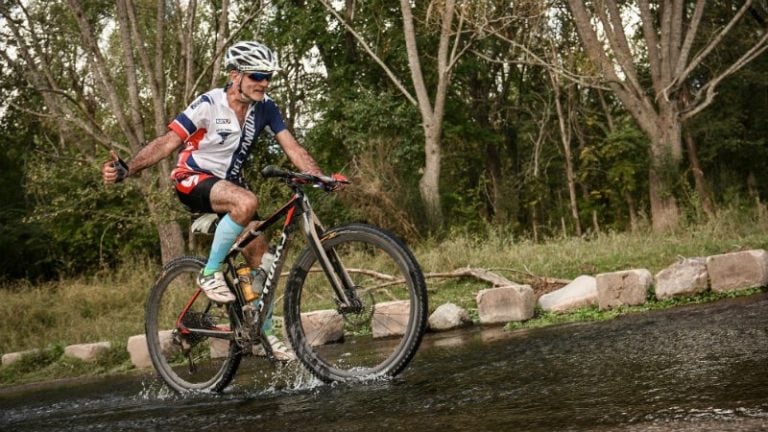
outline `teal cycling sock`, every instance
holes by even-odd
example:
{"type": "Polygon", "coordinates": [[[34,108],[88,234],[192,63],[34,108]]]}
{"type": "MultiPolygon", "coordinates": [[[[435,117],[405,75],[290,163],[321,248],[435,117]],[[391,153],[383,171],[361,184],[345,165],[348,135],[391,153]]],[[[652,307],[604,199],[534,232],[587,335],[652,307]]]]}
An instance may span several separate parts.
{"type": "Polygon", "coordinates": [[[239,234],[243,231],[244,227],[236,223],[227,213],[219,222],[215,232],[208,261],[205,267],[203,274],[207,276],[219,270],[223,261],[239,234]]]}
{"type": "Polygon", "coordinates": [[[270,304],[269,307],[268,311],[267,316],[262,326],[262,329],[265,335],[272,335],[273,333],[273,315],[272,313],[274,308],[274,304],[270,304]]]}

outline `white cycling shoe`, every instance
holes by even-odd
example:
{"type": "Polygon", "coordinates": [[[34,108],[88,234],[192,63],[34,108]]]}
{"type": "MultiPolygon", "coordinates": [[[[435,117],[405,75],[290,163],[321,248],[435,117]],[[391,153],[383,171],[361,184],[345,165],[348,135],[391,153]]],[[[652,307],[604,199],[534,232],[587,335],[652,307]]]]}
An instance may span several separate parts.
{"type": "Polygon", "coordinates": [[[204,292],[209,299],[214,302],[224,304],[234,302],[236,298],[234,294],[230,290],[225,281],[222,272],[218,271],[208,276],[204,276],[202,272],[198,275],[197,282],[198,285],[204,292]]]}
{"type": "MultiPolygon", "coordinates": [[[[273,354],[278,361],[285,362],[290,362],[296,360],[296,356],[291,347],[282,342],[275,335],[269,335],[268,340],[272,348],[273,354]]],[[[260,357],[266,357],[266,353],[262,345],[253,346],[253,355],[260,357]]]]}

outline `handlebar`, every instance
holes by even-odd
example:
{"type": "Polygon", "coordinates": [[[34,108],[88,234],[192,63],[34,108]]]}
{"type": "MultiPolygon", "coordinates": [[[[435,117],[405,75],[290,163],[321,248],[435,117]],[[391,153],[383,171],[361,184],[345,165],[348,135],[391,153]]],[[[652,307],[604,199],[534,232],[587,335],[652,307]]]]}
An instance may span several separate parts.
{"type": "Polygon", "coordinates": [[[268,165],[261,170],[262,177],[267,178],[280,178],[284,179],[289,183],[296,185],[303,184],[312,184],[327,191],[331,191],[335,190],[343,184],[348,184],[350,183],[346,177],[341,174],[335,173],[331,176],[317,176],[306,173],[300,173],[284,170],[274,166],[268,165]]]}

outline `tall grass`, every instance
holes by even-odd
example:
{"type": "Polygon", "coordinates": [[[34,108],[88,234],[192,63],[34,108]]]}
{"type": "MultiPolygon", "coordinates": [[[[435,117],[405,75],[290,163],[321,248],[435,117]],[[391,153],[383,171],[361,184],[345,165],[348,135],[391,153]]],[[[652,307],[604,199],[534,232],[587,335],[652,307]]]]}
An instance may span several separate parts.
{"type": "Polygon", "coordinates": [[[93,275],[45,283],[34,286],[24,282],[0,287],[0,316],[4,317],[0,322],[0,353],[48,347],[53,344],[70,344],[103,341],[112,341],[123,345],[130,335],[143,333],[144,299],[160,266],[145,259],[135,259],[113,271],[102,271],[93,275]]]}
{"type": "MultiPolygon", "coordinates": [[[[533,284],[542,277],[570,280],[580,275],[595,275],[600,273],[644,267],[654,274],[684,257],[700,257],[747,249],[768,249],[768,219],[763,212],[748,213],[742,210],[723,210],[718,218],[703,224],[685,226],[671,232],[657,235],[648,229],[620,233],[612,232],[594,235],[587,239],[577,238],[551,239],[543,243],[536,243],[526,239],[515,239],[492,230],[482,235],[456,234],[443,241],[418,245],[414,251],[425,273],[448,271],[467,266],[489,269],[515,282],[533,284]]],[[[489,287],[487,283],[466,279],[428,279],[431,310],[447,300],[471,310],[475,307],[475,297],[478,290],[489,287]]]]}
{"type": "MultiPolygon", "coordinates": [[[[655,273],[673,263],[680,257],[704,256],[744,249],[768,248],[768,218],[736,211],[724,211],[718,219],[705,224],[688,226],[660,236],[644,229],[633,233],[602,233],[589,239],[569,238],[553,239],[541,244],[513,238],[492,230],[482,235],[455,234],[442,241],[427,241],[412,247],[425,273],[449,271],[468,266],[490,269],[516,282],[528,283],[537,276],[565,279],[571,279],[581,274],[590,274],[634,268],[646,268],[655,273]]],[[[115,270],[33,286],[26,283],[5,284],[0,290],[0,353],[48,347],[53,344],[68,344],[107,341],[123,345],[129,336],[143,333],[144,301],[160,265],[138,257],[115,270]]],[[[476,307],[474,301],[477,291],[489,287],[486,283],[471,279],[435,279],[428,279],[431,310],[445,302],[453,302],[471,310],[476,307]]]]}

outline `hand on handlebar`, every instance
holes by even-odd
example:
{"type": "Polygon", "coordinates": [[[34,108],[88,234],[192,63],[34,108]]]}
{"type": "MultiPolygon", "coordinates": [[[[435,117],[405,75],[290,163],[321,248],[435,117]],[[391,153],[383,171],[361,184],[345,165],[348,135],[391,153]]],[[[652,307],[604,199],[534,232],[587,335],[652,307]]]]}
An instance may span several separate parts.
{"type": "Polygon", "coordinates": [[[322,181],[321,185],[325,190],[332,191],[338,191],[343,189],[346,185],[350,183],[348,179],[342,174],[338,173],[333,173],[330,177],[323,175],[317,177],[322,181]]]}
{"type": "Polygon", "coordinates": [[[304,184],[312,184],[327,191],[336,191],[340,189],[345,185],[350,183],[346,177],[338,173],[328,176],[323,174],[319,175],[315,175],[307,173],[299,173],[287,171],[281,169],[273,166],[265,166],[261,172],[262,176],[266,178],[273,177],[277,177],[285,179],[289,182],[304,184]]]}

